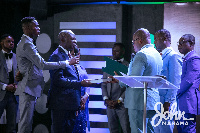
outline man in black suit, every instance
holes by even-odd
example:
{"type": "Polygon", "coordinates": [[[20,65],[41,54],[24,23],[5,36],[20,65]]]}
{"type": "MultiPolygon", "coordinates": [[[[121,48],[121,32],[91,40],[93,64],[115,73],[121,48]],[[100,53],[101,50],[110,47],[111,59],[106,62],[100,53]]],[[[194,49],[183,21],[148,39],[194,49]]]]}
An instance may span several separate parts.
{"type": "MultiPolygon", "coordinates": [[[[51,85],[48,96],[48,100],[47,107],[51,109],[52,123],[52,128],[54,133],[72,133],[76,118],[76,112],[79,108],[80,106],[81,94],[81,86],[87,86],[91,84],[89,81],[85,80],[80,81],[80,79],[77,71],[74,65],[70,65],[64,69],[62,69],[50,70],[51,84],[51,85]]],[[[49,58],[49,61],[59,61],[68,60],[70,57],[69,51],[70,51],[76,46],[77,40],[76,42],[75,34],[70,30],[64,30],[59,33],[58,37],[60,42],[58,47],[49,58]]]]}
{"type": "Polygon", "coordinates": [[[7,128],[6,132],[9,133],[15,133],[16,131],[16,121],[18,102],[18,97],[14,95],[14,93],[17,87],[16,85],[16,81],[14,79],[15,71],[17,67],[16,56],[12,51],[12,50],[14,47],[14,40],[12,36],[8,34],[4,34],[3,36],[2,34],[0,41],[2,48],[2,49],[0,52],[0,117],[1,117],[4,111],[5,108],[6,110],[7,128]]]}

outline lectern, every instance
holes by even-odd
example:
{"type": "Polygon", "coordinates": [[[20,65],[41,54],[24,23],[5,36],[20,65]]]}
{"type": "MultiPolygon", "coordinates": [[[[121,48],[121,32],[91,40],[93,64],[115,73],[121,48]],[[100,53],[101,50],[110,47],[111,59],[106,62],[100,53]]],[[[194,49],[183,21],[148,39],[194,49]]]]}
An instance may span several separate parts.
{"type": "Polygon", "coordinates": [[[166,89],[180,89],[178,88],[174,85],[168,81],[163,78],[159,76],[115,76],[113,77],[124,83],[128,85],[128,86],[133,88],[144,89],[144,101],[143,124],[143,133],[146,133],[146,112],[147,96],[147,88],[151,88],[166,89]]]}

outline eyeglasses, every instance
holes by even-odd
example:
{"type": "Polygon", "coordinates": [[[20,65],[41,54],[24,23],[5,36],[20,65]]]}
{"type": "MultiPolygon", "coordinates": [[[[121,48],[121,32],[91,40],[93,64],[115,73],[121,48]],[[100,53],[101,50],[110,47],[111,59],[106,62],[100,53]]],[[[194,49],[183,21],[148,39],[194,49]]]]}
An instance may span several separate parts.
{"type": "Polygon", "coordinates": [[[177,43],[178,47],[180,45],[181,47],[184,43],[188,42],[192,42],[188,40],[183,40],[178,42],[177,43]]]}
{"type": "Polygon", "coordinates": [[[134,39],[136,40],[132,40],[132,45],[134,45],[134,42],[138,40],[139,38],[134,39]]]}

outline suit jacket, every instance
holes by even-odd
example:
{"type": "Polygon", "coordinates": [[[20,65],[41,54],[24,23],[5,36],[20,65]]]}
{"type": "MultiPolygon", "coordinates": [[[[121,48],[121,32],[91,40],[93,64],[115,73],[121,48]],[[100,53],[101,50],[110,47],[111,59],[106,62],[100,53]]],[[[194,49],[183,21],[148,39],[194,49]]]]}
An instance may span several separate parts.
{"type": "MultiPolygon", "coordinates": [[[[47,107],[48,107],[51,109],[55,109],[59,110],[63,109],[68,110],[78,110],[80,104],[81,94],[81,81],[78,80],[78,77],[76,73],[75,74],[75,69],[73,65],[72,65],[70,66],[69,66],[64,69],[62,69],[50,70],[51,84],[50,90],[49,90],[47,107]]],[[[65,52],[62,48],[58,47],[49,58],[49,61],[61,61],[69,59],[68,55],[65,52]]]]}
{"type": "MultiPolygon", "coordinates": [[[[125,89],[127,88],[123,87],[121,88],[119,85],[119,83],[102,83],[101,85],[102,91],[102,95],[103,97],[106,96],[111,100],[118,100],[120,97],[123,98],[124,101],[125,95],[125,89]]],[[[108,77],[112,75],[110,75],[105,72],[103,72],[103,78],[108,78],[108,77]]],[[[124,65],[128,66],[128,62],[124,60],[122,63],[124,65]]]]}
{"type": "Polygon", "coordinates": [[[31,39],[24,35],[23,35],[16,49],[16,54],[19,72],[23,74],[23,79],[18,84],[18,88],[15,94],[18,95],[25,92],[26,93],[35,97],[39,97],[41,96],[44,85],[44,80],[42,70],[48,70],[53,69],[64,68],[66,67],[66,63],[64,61],[62,62],[45,62],[44,60],[39,54],[36,47],[33,43],[31,39]]]}
{"type": "Polygon", "coordinates": [[[200,77],[200,57],[193,51],[186,56],[183,62],[182,72],[180,88],[177,93],[177,97],[179,101],[179,107],[181,111],[185,111],[186,113],[195,114],[197,115],[200,114],[200,93],[198,89],[199,89],[200,77]]]}
{"type": "MultiPolygon", "coordinates": [[[[160,55],[154,47],[154,45],[152,44],[148,44],[144,46],[143,46],[140,51],[138,51],[132,61],[130,62],[128,70],[128,76],[151,76],[160,75],[162,69],[163,63],[162,59],[160,55]]],[[[134,88],[128,87],[125,92],[125,100],[124,104],[126,108],[139,110],[143,110],[144,106],[144,90],[140,88],[134,88]]],[[[147,110],[154,110],[154,105],[158,102],[160,101],[159,93],[157,88],[148,88],[147,91],[147,110]]]]}
{"type": "MultiPolygon", "coordinates": [[[[181,81],[182,67],[182,59],[180,55],[174,51],[171,47],[167,47],[166,50],[167,50],[166,52],[162,54],[163,65],[163,69],[161,73],[161,75],[162,75],[166,76],[167,80],[179,88],[180,86],[181,81]]],[[[176,99],[177,89],[159,89],[160,100],[162,103],[167,102],[171,103],[175,101],[176,99]]]]}
{"type": "MultiPolygon", "coordinates": [[[[1,101],[3,100],[6,93],[6,91],[4,90],[2,90],[2,88],[4,84],[8,84],[9,82],[9,74],[7,66],[5,57],[1,49],[0,52],[0,101],[1,101]]],[[[15,72],[17,68],[16,56],[17,55],[13,53],[13,58],[12,56],[13,62],[13,67],[12,65],[13,71],[13,75],[15,75],[15,72]]],[[[16,83],[17,83],[15,80],[13,81],[16,83]]],[[[16,100],[18,101],[17,98],[16,100]]]]}

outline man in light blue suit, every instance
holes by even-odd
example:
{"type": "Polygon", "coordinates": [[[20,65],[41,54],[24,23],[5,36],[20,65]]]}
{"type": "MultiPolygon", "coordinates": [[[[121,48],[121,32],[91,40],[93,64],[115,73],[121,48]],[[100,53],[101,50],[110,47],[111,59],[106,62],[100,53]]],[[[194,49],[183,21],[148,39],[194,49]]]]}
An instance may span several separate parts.
{"type": "MultiPolygon", "coordinates": [[[[161,73],[163,62],[161,57],[157,50],[155,49],[153,44],[150,44],[151,42],[149,30],[141,28],[136,31],[133,36],[133,46],[136,53],[136,54],[132,61],[130,62],[128,72],[128,76],[151,76],[160,75],[161,73]]],[[[126,108],[128,108],[129,119],[131,128],[131,133],[139,133],[142,131],[143,125],[143,118],[144,98],[144,90],[140,88],[135,88],[127,87],[125,93],[125,97],[124,104],[126,108]]],[[[150,122],[155,113],[154,109],[154,105],[160,100],[159,95],[158,89],[156,88],[148,88],[147,91],[147,119],[148,117],[147,124],[147,132],[153,132],[153,128],[150,122]]]]}
{"type": "Polygon", "coordinates": [[[67,66],[72,65],[79,62],[79,59],[73,58],[71,60],[67,61],[68,60],[53,62],[46,62],[39,54],[36,47],[33,43],[34,40],[39,36],[40,32],[39,24],[38,24],[37,20],[33,17],[26,17],[22,19],[22,28],[24,33],[17,47],[16,52],[17,65],[20,72],[23,76],[23,79],[18,83],[18,87],[15,93],[15,95],[19,95],[19,101],[20,117],[20,121],[18,125],[18,132],[21,133],[30,133],[32,129],[32,120],[36,98],[41,96],[44,85],[44,80],[42,70],[50,70],[62,68],[65,69],[67,66]]]}
{"type": "MultiPolygon", "coordinates": [[[[180,86],[182,69],[182,60],[180,55],[174,51],[172,47],[170,47],[171,43],[171,36],[169,31],[165,29],[162,29],[156,32],[154,37],[156,48],[160,53],[162,57],[163,63],[163,69],[161,75],[167,76],[166,77],[166,79],[173,84],[178,87],[180,86]]],[[[176,99],[177,89],[159,89],[160,101],[163,105],[164,111],[169,111],[170,107],[175,101],[176,99]]],[[[164,125],[160,124],[156,127],[155,128],[155,132],[158,133],[163,133],[165,132],[169,133],[173,133],[174,125],[164,125]]],[[[173,120],[166,120],[162,119],[162,123],[164,121],[166,121],[166,123],[172,123],[173,120]]]]}

